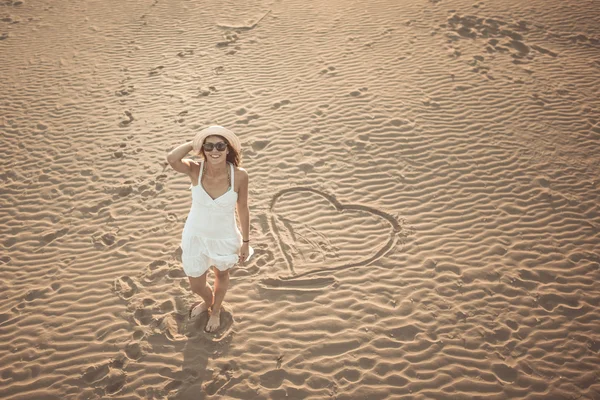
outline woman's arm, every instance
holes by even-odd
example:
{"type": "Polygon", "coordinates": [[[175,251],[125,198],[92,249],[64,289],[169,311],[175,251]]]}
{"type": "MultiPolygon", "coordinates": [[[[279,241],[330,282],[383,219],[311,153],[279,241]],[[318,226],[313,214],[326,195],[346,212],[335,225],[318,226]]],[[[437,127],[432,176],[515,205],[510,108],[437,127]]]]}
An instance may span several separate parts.
{"type": "Polygon", "coordinates": [[[243,169],[239,169],[239,178],[237,175],[236,178],[240,185],[239,185],[237,205],[237,209],[241,227],[242,232],[243,240],[249,240],[249,216],[248,193],[248,183],[249,181],[247,172],[243,169]]]}
{"type": "MultiPolygon", "coordinates": [[[[249,180],[247,172],[243,169],[239,169],[239,173],[236,175],[236,179],[239,183],[237,206],[237,210],[242,233],[242,237],[244,241],[249,241],[250,237],[249,226],[250,217],[249,219],[248,190],[248,184],[249,180]]],[[[248,252],[249,248],[249,242],[244,242],[240,250],[240,262],[243,262],[249,254],[248,252]]]]}
{"type": "Polygon", "coordinates": [[[191,141],[183,144],[170,151],[167,156],[167,161],[172,168],[177,171],[185,174],[190,175],[191,171],[190,160],[188,159],[182,159],[193,149],[191,141]]]}

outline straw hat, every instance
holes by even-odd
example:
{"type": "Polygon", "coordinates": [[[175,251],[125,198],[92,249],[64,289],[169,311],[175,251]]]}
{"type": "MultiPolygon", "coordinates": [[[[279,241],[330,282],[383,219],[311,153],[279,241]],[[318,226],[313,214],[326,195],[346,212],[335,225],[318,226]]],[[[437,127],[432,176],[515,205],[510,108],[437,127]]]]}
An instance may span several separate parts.
{"type": "Polygon", "coordinates": [[[226,139],[230,146],[239,154],[241,154],[241,143],[238,137],[231,131],[221,126],[209,126],[196,134],[193,140],[193,149],[196,154],[201,154],[202,146],[204,142],[207,137],[215,135],[220,136],[226,139]]]}

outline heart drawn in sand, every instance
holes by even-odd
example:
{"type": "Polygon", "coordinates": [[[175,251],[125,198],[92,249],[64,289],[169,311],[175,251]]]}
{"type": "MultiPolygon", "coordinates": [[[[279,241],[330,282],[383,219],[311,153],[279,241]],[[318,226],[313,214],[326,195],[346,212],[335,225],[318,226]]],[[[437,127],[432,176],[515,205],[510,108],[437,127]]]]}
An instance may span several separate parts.
{"type": "Polygon", "coordinates": [[[280,249],[288,265],[291,277],[296,278],[320,272],[337,270],[368,264],[380,258],[393,248],[401,228],[400,224],[395,217],[378,209],[356,204],[345,205],[337,201],[335,197],[315,189],[304,187],[297,187],[284,190],[275,195],[270,206],[271,215],[270,223],[280,249]]]}

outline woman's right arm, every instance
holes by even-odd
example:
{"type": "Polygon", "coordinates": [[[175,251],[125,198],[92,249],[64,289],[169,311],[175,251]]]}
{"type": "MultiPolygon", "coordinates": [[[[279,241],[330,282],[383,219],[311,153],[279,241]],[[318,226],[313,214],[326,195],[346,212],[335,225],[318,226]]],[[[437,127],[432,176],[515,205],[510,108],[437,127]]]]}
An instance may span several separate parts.
{"type": "Polygon", "coordinates": [[[185,174],[190,175],[191,171],[190,160],[188,159],[183,159],[193,148],[191,141],[183,144],[175,148],[169,152],[166,159],[170,166],[175,170],[181,173],[185,174]]]}

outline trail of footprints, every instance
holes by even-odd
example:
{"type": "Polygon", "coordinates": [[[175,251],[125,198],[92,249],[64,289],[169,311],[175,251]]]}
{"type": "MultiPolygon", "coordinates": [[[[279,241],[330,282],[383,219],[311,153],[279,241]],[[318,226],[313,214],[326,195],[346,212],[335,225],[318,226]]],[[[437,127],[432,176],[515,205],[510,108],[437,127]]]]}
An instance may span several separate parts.
{"type": "Polygon", "coordinates": [[[84,382],[95,388],[95,393],[101,396],[107,394],[115,394],[125,386],[127,376],[124,370],[129,361],[124,355],[120,354],[115,358],[100,364],[88,367],[83,373],[81,377],[84,382]]]}
{"type": "MultiPolygon", "coordinates": [[[[189,340],[198,340],[209,346],[216,346],[222,342],[230,340],[233,323],[233,315],[224,307],[221,318],[221,328],[214,334],[205,333],[204,328],[209,317],[205,312],[191,321],[188,316],[189,308],[196,299],[189,290],[188,281],[181,267],[181,248],[177,248],[169,261],[157,260],[147,265],[141,274],[135,278],[125,275],[113,280],[113,292],[127,303],[126,319],[134,325],[133,333],[129,341],[115,358],[87,369],[82,377],[85,382],[94,387],[99,395],[113,394],[121,390],[126,382],[126,367],[128,363],[140,361],[152,348],[150,344],[151,337],[157,336],[170,342],[182,344],[189,340]]],[[[272,252],[258,247],[250,265],[238,270],[232,275],[233,279],[256,275],[261,267],[274,261],[272,252]]],[[[229,379],[226,373],[217,376],[206,384],[206,390],[216,393],[229,379]]],[[[183,383],[180,379],[170,380],[157,395],[162,398],[169,392],[176,389],[183,383]]],[[[194,371],[184,369],[181,374],[182,379],[198,380],[194,371]]]]}
{"type": "MultiPolygon", "coordinates": [[[[20,18],[9,14],[4,14],[0,20],[0,21],[8,26],[21,23],[22,22],[20,18]]],[[[23,6],[24,2],[20,0],[8,0],[4,1],[0,1],[0,6],[11,7],[17,7],[23,6]]],[[[9,32],[2,32],[0,35],[0,41],[6,40],[12,36],[9,32]]],[[[33,18],[29,18],[30,22],[33,18]]]]}
{"type": "MultiPolygon", "coordinates": [[[[270,12],[270,10],[253,24],[248,26],[232,27],[219,25],[220,29],[224,29],[223,35],[223,39],[215,44],[216,48],[224,50],[226,55],[233,55],[242,49],[240,42],[242,33],[254,29],[270,12]]],[[[130,84],[115,90],[115,96],[124,98],[120,101],[126,104],[126,97],[131,95],[135,90],[135,86],[130,84]]],[[[122,128],[129,127],[135,120],[133,114],[129,109],[124,112],[126,118],[121,120],[117,125],[122,128]]],[[[217,92],[217,88],[213,85],[198,88],[198,97],[206,97],[217,92]]],[[[175,54],[179,59],[185,59],[192,58],[195,54],[195,50],[190,48],[185,48],[175,54]]],[[[167,69],[163,64],[152,68],[148,72],[148,77],[154,77],[159,76],[165,73],[167,69]]],[[[248,124],[254,119],[258,119],[260,115],[252,113],[236,121],[237,124],[248,124]]],[[[218,66],[213,69],[215,76],[222,75],[226,69],[222,66],[218,66]]],[[[186,110],[176,116],[176,122],[183,123],[184,121],[183,115],[187,114],[186,110]]],[[[256,43],[256,38],[249,38],[248,43],[256,43]]],[[[121,81],[122,84],[130,80],[129,76],[121,81]]],[[[274,109],[278,107],[287,103],[282,103],[278,105],[274,105],[274,109]]],[[[139,50],[139,46],[134,46],[134,50],[139,50]]],[[[200,56],[207,54],[201,51],[200,56]]],[[[135,41],[131,41],[130,44],[135,45],[135,41]]],[[[0,39],[5,39],[4,34],[0,39]]],[[[156,5],[156,0],[152,7],[156,5]]],[[[146,20],[143,25],[147,24],[146,20]]],[[[330,71],[334,71],[333,67],[330,71]]],[[[283,100],[289,102],[290,100],[283,100]]]]}
{"type": "Polygon", "coordinates": [[[448,18],[446,23],[440,25],[440,28],[447,30],[447,36],[449,45],[448,50],[452,57],[460,57],[462,52],[452,44],[466,40],[473,40],[482,45],[483,49],[482,54],[474,56],[468,63],[471,68],[472,72],[484,75],[489,79],[495,79],[490,73],[491,67],[486,61],[486,55],[505,54],[512,58],[512,63],[524,65],[529,63],[539,56],[557,57],[558,53],[549,49],[527,41],[527,34],[533,29],[538,29],[542,27],[523,21],[512,21],[508,22],[498,18],[484,17],[476,15],[462,15],[455,13],[448,18]]]}
{"type": "MultiPolygon", "coordinates": [[[[215,44],[215,47],[224,51],[226,55],[233,55],[242,50],[241,44],[241,36],[244,32],[251,31],[271,12],[269,11],[258,20],[253,25],[234,27],[223,25],[217,25],[224,30],[223,39],[215,44]]],[[[127,97],[132,95],[135,91],[135,85],[127,82],[131,81],[131,77],[126,77],[120,82],[121,86],[114,91],[115,96],[121,97],[121,103],[125,105],[127,102],[127,97]]],[[[236,124],[249,125],[252,121],[260,118],[259,114],[248,110],[243,107],[236,111],[236,115],[241,117],[235,121],[236,124]]],[[[119,121],[118,126],[122,128],[130,127],[136,120],[132,111],[124,110],[124,117],[119,121]]],[[[205,97],[218,93],[217,87],[211,84],[198,88],[198,97],[205,97]]],[[[153,77],[161,75],[167,72],[167,68],[163,65],[159,65],[148,70],[148,77],[153,77]]],[[[185,48],[175,54],[179,59],[187,59],[192,58],[195,54],[195,50],[190,48],[185,48]]],[[[175,122],[181,124],[185,123],[185,117],[190,113],[186,110],[183,110],[174,117],[175,122]]],[[[290,100],[284,99],[273,104],[271,109],[276,110],[290,104],[290,100]]],[[[215,76],[222,75],[225,71],[225,67],[221,66],[216,66],[213,70],[215,76]]],[[[336,74],[336,68],[331,66],[321,72],[332,76],[336,74]]],[[[117,149],[114,154],[117,158],[123,157],[123,152],[117,149]]],[[[256,38],[249,38],[248,43],[256,43],[256,38]]],[[[203,56],[207,53],[201,51],[198,55],[203,56]]],[[[136,44],[132,40],[129,44],[136,44]]],[[[123,72],[129,72],[125,68],[123,72]]]]}
{"type": "MultiPolygon", "coordinates": [[[[152,348],[147,339],[154,335],[159,335],[170,341],[181,341],[191,335],[186,326],[187,316],[189,305],[184,299],[185,276],[176,259],[170,262],[158,260],[148,264],[139,277],[135,278],[125,275],[118,278],[113,282],[113,290],[116,295],[127,302],[127,319],[135,326],[134,331],[129,341],[116,357],[99,365],[88,368],[83,374],[83,380],[96,388],[100,395],[116,393],[124,387],[127,375],[125,371],[128,363],[138,361],[152,348]],[[166,291],[170,294],[169,298],[158,301],[153,298],[157,286],[166,287],[166,291]]],[[[178,386],[178,381],[171,381],[160,395],[164,395],[178,386]]]]}

